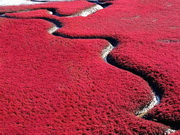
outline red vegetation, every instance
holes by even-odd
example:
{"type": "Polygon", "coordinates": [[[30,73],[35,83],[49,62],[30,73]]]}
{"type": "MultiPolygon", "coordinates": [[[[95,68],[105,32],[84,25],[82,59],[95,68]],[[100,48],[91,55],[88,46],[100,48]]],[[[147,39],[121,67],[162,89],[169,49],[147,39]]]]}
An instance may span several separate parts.
{"type": "Polygon", "coordinates": [[[75,1],[69,2],[56,2],[40,4],[30,5],[14,6],[4,6],[0,7],[0,12],[11,12],[27,10],[40,9],[56,9],[59,14],[64,15],[70,15],[76,13],[74,12],[79,12],[84,9],[91,7],[96,4],[92,3],[90,3],[85,1],[79,0],[75,1]]]}
{"type": "Polygon", "coordinates": [[[65,26],[58,30],[59,33],[73,37],[93,37],[111,37],[116,39],[122,43],[111,53],[112,60],[113,58],[117,65],[136,74],[140,75],[145,79],[154,85],[156,85],[156,91],[162,94],[162,98],[161,103],[152,110],[150,116],[159,121],[170,123],[174,123],[176,126],[180,125],[180,101],[179,97],[180,81],[179,82],[180,74],[180,67],[179,63],[180,59],[179,45],[180,45],[179,18],[180,11],[179,9],[180,3],[177,1],[168,1],[164,0],[147,2],[148,1],[139,1],[122,0],[118,1],[114,1],[114,4],[105,9],[98,12],[86,18],[63,18],[59,21],[64,22],[65,26]]]}
{"type": "Polygon", "coordinates": [[[175,133],[169,134],[172,135],[180,135],[180,131],[176,131],[175,133]]]}
{"type": "Polygon", "coordinates": [[[95,134],[120,132],[125,133],[135,129],[138,132],[156,132],[161,129],[161,125],[143,120],[134,116],[134,111],[140,107],[145,105],[151,97],[149,97],[151,91],[146,82],[140,78],[126,71],[118,69],[104,62],[100,56],[101,51],[108,43],[103,40],[71,40],[53,36],[47,33],[47,28],[50,26],[43,20],[28,20],[2,19],[1,24],[2,35],[1,42],[1,89],[1,122],[2,126],[1,131],[2,134],[11,134],[11,132],[19,134],[37,133],[42,134],[58,134],[62,133],[71,134],[91,133],[95,134]],[[145,127],[142,131],[137,127],[145,127]]]}
{"type": "Polygon", "coordinates": [[[18,12],[16,13],[5,13],[5,15],[6,15],[13,18],[28,18],[26,19],[31,18],[42,18],[46,17],[47,18],[51,16],[50,11],[43,9],[38,9],[36,10],[29,11],[27,12],[28,11],[23,11],[19,13],[18,12]]]}
{"type": "Polygon", "coordinates": [[[59,5],[55,4],[47,4],[31,6],[7,7],[0,8],[0,12],[8,12],[9,8],[13,11],[28,9],[38,9],[40,10],[17,13],[11,13],[6,15],[19,18],[27,18],[29,19],[20,19],[0,18],[0,28],[1,32],[0,45],[1,71],[0,110],[0,123],[1,125],[0,134],[65,134],[69,135],[78,134],[120,134],[124,135],[141,134],[163,134],[167,127],[159,123],[142,119],[135,116],[135,112],[151,101],[152,97],[152,91],[145,79],[156,85],[157,91],[163,93],[161,103],[154,108],[149,115],[159,121],[165,121],[178,123],[179,119],[179,78],[179,63],[180,58],[179,47],[179,36],[177,22],[171,19],[177,20],[177,3],[163,0],[150,2],[144,1],[139,1],[121,0],[119,1],[113,1],[112,5],[85,18],[81,17],[68,18],[49,15],[44,8],[52,8],[65,15],[79,12],[79,9],[92,5],[86,2],[78,1],[77,8],[66,8],[76,2],[63,2],[59,5]],[[112,51],[111,56],[118,66],[127,70],[121,69],[104,62],[101,56],[101,52],[109,43],[103,39],[71,39],[51,35],[46,31],[53,25],[45,20],[31,19],[30,18],[42,18],[57,19],[64,24],[62,28],[58,30],[59,34],[71,37],[114,38],[122,43],[112,51]],[[169,39],[174,42],[164,43],[164,41],[169,39]],[[166,6],[171,2],[172,6],[166,6]],[[140,74],[140,77],[134,74],[140,74]]]}

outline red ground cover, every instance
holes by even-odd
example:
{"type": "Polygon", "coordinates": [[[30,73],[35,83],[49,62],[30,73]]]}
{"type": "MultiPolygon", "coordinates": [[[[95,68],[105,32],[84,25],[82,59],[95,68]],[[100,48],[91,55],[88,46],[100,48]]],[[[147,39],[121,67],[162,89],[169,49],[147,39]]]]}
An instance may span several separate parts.
{"type": "Polygon", "coordinates": [[[125,135],[140,134],[163,134],[168,127],[157,122],[142,119],[135,116],[135,112],[152,100],[152,91],[146,80],[155,85],[159,92],[163,93],[161,103],[154,108],[149,114],[154,119],[168,125],[172,122],[179,123],[179,82],[179,62],[180,58],[179,47],[178,13],[178,1],[138,1],[123,0],[112,2],[112,5],[87,17],[76,17],[72,18],[60,17],[56,17],[47,13],[46,8],[54,8],[65,15],[76,13],[82,8],[93,4],[79,1],[78,7],[69,11],[68,7],[76,2],[58,2],[61,4],[46,4],[39,6],[25,6],[0,8],[2,13],[10,9],[14,11],[29,9],[41,9],[24,13],[12,13],[7,15],[25,19],[0,18],[1,42],[0,52],[1,64],[0,70],[1,74],[0,107],[0,122],[1,126],[0,131],[1,134],[66,134],[70,135],[77,134],[121,134],[125,135]],[[120,68],[118,68],[107,63],[101,58],[101,52],[109,43],[103,39],[108,37],[114,38],[121,42],[117,48],[113,50],[110,56],[120,68]],[[102,39],[70,39],[51,35],[46,31],[53,25],[49,22],[38,18],[58,19],[62,23],[63,27],[58,30],[60,35],[66,35],[69,37],[95,38],[96,37],[102,39]],[[29,19],[33,17],[37,19],[29,19]]]}
{"type": "Polygon", "coordinates": [[[0,12],[11,12],[27,10],[40,9],[56,9],[59,14],[64,15],[70,15],[76,12],[80,12],[82,10],[90,7],[96,4],[92,3],[90,3],[86,1],[80,0],[74,0],[76,1],[66,2],[54,2],[41,4],[29,5],[13,6],[6,6],[0,7],[0,12]]]}
{"type": "Polygon", "coordinates": [[[179,135],[180,133],[180,131],[178,131],[174,133],[171,134],[174,135],[179,135]]]}
{"type": "Polygon", "coordinates": [[[179,64],[180,58],[180,50],[179,52],[180,38],[179,26],[180,22],[179,19],[180,9],[179,11],[180,2],[171,0],[167,1],[166,0],[156,1],[141,1],[137,0],[133,1],[127,0],[123,0],[119,1],[114,1],[114,4],[103,10],[86,18],[78,17],[80,18],[63,18],[59,20],[65,24],[63,28],[58,30],[59,33],[73,37],[77,37],[79,36],[84,37],[88,36],[107,37],[111,37],[116,39],[122,43],[111,53],[112,60],[113,59],[117,66],[130,71],[136,74],[138,74],[151,83],[156,86],[157,91],[162,94],[162,98],[161,103],[152,110],[150,116],[159,121],[163,122],[167,124],[172,123],[179,128],[180,122],[180,102],[179,98],[180,80],[179,82],[180,72],[179,64]],[[80,24],[84,24],[83,26],[80,24]]]}

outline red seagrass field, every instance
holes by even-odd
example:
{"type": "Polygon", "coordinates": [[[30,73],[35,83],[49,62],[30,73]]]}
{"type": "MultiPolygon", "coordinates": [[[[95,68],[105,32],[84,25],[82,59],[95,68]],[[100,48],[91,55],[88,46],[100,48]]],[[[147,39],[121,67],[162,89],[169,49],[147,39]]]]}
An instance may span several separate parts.
{"type": "Polygon", "coordinates": [[[180,135],[180,29],[180,0],[127,0],[87,1],[83,0],[50,2],[45,0],[41,3],[28,5],[4,6],[0,6],[0,71],[1,75],[0,80],[0,135],[180,135]]]}

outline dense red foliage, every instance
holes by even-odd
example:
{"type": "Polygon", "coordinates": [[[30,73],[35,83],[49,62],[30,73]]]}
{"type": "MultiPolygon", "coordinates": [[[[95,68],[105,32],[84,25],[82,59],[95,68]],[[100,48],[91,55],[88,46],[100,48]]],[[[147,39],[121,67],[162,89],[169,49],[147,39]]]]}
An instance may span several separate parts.
{"type": "Polygon", "coordinates": [[[64,15],[70,15],[76,12],[80,12],[82,10],[90,7],[96,4],[91,3],[81,0],[79,0],[75,1],[77,0],[70,2],[54,2],[41,4],[31,5],[14,6],[9,6],[5,7],[7,6],[0,7],[0,12],[10,12],[27,10],[38,9],[56,9],[59,14],[64,15]]]}
{"type": "Polygon", "coordinates": [[[173,135],[180,135],[180,131],[175,131],[177,132],[170,134],[173,135]]]}
{"type": "Polygon", "coordinates": [[[38,9],[36,10],[29,11],[27,12],[28,11],[23,11],[19,13],[5,13],[5,15],[6,15],[13,18],[13,17],[16,18],[20,18],[18,19],[22,18],[20,19],[25,18],[23,19],[28,18],[26,19],[33,18],[42,18],[47,17],[45,18],[50,18],[51,14],[47,12],[51,12],[50,11],[43,9],[38,9]]]}
{"type": "MultiPolygon", "coordinates": [[[[24,18],[30,18],[28,19],[12,19],[0,18],[0,27],[1,33],[0,44],[1,71],[0,110],[0,121],[1,125],[0,134],[69,134],[121,134],[125,135],[140,134],[162,134],[167,127],[159,123],[142,119],[135,116],[135,112],[148,103],[152,98],[151,93],[152,91],[148,84],[143,78],[151,78],[155,84],[157,84],[160,91],[164,93],[161,103],[152,110],[150,114],[156,119],[161,120],[179,122],[179,95],[178,91],[179,87],[179,62],[180,58],[179,47],[179,34],[177,24],[177,11],[178,4],[172,1],[138,1],[122,0],[120,1],[114,1],[112,5],[85,18],[81,17],[69,18],[61,17],[57,17],[50,15],[43,9],[48,8],[58,8],[58,13],[69,14],[77,13],[81,7],[85,9],[87,2],[77,1],[80,8],[69,10],[68,6],[75,2],[63,2],[59,5],[55,4],[48,4],[32,6],[12,7],[13,11],[28,9],[40,9],[40,10],[18,13],[6,14],[13,17],[24,18]],[[41,18],[54,18],[62,22],[63,26],[58,32],[71,37],[111,37],[121,41],[121,45],[114,49],[111,55],[118,65],[130,71],[117,68],[109,64],[104,62],[100,56],[102,51],[108,44],[107,40],[99,39],[71,39],[54,36],[46,31],[53,25],[44,20],[30,19],[32,17],[41,18]],[[142,73],[142,78],[129,72],[142,73]],[[169,39],[174,42],[163,43],[169,39]],[[164,6],[169,4],[171,2],[172,6],[164,6]],[[176,20],[171,23],[172,19],[176,20]]],[[[4,8],[0,8],[1,12],[8,11],[9,7],[4,8]]]]}
{"type": "Polygon", "coordinates": [[[118,65],[137,74],[141,74],[145,79],[150,80],[153,84],[157,85],[157,91],[163,94],[162,100],[160,105],[156,106],[151,112],[151,117],[160,121],[176,122],[176,125],[180,124],[180,102],[179,98],[180,80],[179,82],[180,74],[180,64],[179,66],[180,56],[179,46],[180,44],[179,19],[180,9],[179,11],[180,2],[171,0],[151,1],[141,1],[137,0],[133,1],[129,0],[122,0],[118,1],[114,1],[114,4],[105,9],[98,12],[86,18],[78,17],[80,18],[63,18],[59,20],[65,24],[63,28],[58,30],[59,33],[73,37],[84,37],[88,36],[107,37],[111,37],[115,38],[120,41],[121,41],[121,45],[114,49],[111,55],[114,59],[118,65]]]}
{"type": "Polygon", "coordinates": [[[160,125],[137,118],[133,114],[140,106],[144,106],[150,98],[149,96],[151,91],[146,82],[140,78],[126,71],[120,70],[104,62],[100,56],[101,51],[108,43],[103,40],[71,40],[53,36],[47,33],[48,26],[46,22],[42,20],[17,20],[3,19],[1,22],[1,75],[1,125],[1,134],[10,134],[11,131],[20,134],[37,133],[41,134],[62,133],[72,134],[89,133],[111,133],[118,132],[126,133],[132,130],[137,130],[136,132],[156,132],[161,129],[160,125]],[[138,127],[144,127],[144,130],[140,131],[138,127]]]}

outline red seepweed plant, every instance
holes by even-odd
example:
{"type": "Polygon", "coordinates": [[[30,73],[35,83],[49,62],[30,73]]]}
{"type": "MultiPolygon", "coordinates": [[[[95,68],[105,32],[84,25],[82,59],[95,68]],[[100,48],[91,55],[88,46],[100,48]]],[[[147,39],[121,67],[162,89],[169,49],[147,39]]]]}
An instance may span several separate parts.
{"type": "Polygon", "coordinates": [[[50,3],[38,5],[11,7],[1,7],[0,11],[2,14],[6,13],[4,18],[0,18],[1,40],[1,92],[1,103],[0,107],[1,115],[0,119],[1,125],[0,134],[72,134],[120,134],[124,135],[139,134],[165,134],[168,127],[168,125],[178,129],[179,115],[179,62],[179,34],[177,24],[178,3],[175,1],[138,1],[123,0],[119,1],[111,1],[112,5],[86,17],[67,17],[95,5],[84,1],[50,3]],[[153,97],[153,89],[161,98],[160,104],[156,106],[146,114],[150,120],[143,119],[136,116],[136,112],[140,110],[145,106],[150,103],[153,97]],[[107,56],[108,63],[104,61],[101,57],[102,50],[110,44],[118,46],[107,56]],[[58,22],[61,27],[53,33],[48,33],[48,29],[57,25],[58,22]],[[67,8],[71,5],[72,8],[67,8]]]}

